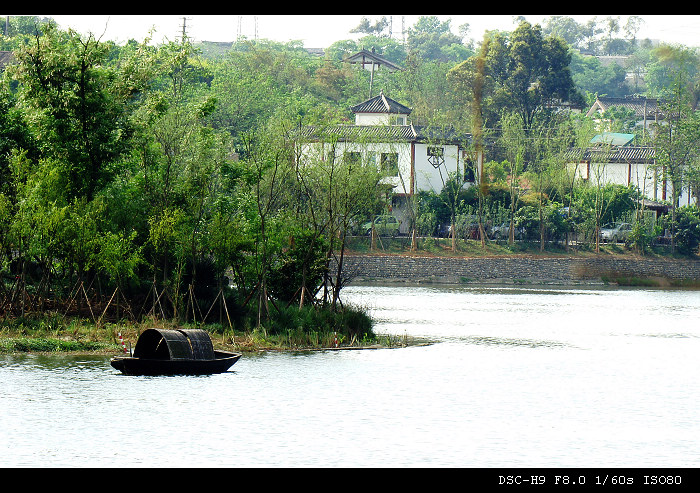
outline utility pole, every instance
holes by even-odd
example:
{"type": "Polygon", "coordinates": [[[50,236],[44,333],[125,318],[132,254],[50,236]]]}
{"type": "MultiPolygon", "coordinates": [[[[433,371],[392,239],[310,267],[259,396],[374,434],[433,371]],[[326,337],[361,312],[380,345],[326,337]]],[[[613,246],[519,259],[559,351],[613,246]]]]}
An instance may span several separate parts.
{"type": "Polygon", "coordinates": [[[183,23],[181,27],[182,31],[181,38],[182,36],[182,40],[183,44],[188,38],[187,33],[187,24],[186,24],[188,19],[185,17],[182,18],[183,22],[183,23]]]}
{"type": "MultiPolygon", "coordinates": [[[[238,16],[237,30],[236,41],[240,41],[242,38],[247,37],[243,34],[242,21],[243,21],[242,16],[238,16]]],[[[257,42],[258,36],[258,16],[253,16],[253,24],[254,22],[253,31],[253,38],[254,42],[257,42]]],[[[249,26],[249,21],[247,20],[245,25],[249,26]]],[[[250,27],[247,27],[249,33],[250,27]]]]}

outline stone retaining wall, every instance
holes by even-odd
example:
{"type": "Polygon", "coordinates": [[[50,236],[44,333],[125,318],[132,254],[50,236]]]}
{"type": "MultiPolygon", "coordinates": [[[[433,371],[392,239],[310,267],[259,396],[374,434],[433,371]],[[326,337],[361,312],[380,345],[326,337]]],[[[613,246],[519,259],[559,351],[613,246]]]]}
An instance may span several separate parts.
{"type": "Polygon", "coordinates": [[[460,283],[476,282],[499,283],[529,282],[540,283],[602,283],[604,278],[626,277],[700,281],[700,260],[674,260],[592,257],[586,258],[564,257],[545,258],[531,257],[479,258],[423,257],[395,255],[378,256],[374,255],[351,255],[344,258],[344,274],[354,282],[370,281],[460,283]]]}

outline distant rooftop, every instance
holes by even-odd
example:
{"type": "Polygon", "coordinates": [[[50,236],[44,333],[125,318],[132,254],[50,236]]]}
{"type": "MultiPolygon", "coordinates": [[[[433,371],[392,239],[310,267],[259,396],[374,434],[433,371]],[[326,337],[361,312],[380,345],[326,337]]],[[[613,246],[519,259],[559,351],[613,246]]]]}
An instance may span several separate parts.
{"type": "Polygon", "coordinates": [[[360,64],[365,68],[368,66],[385,67],[391,71],[402,70],[402,68],[379,55],[375,54],[374,49],[371,51],[364,49],[357,53],[344,58],[345,63],[360,64]]]}
{"type": "Polygon", "coordinates": [[[571,148],[566,153],[567,157],[572,161],[587,161],[601,163],[650,163],[654,161],[655,157],[655,148],[646,146],[619,146],[610,148],[592,147],[584,149],[580,148],[571,148]]]}
{"type": "Polygon", "coordinates": [[[592,144],[608,144],[614,146],[626,146],[634,140],[635,135],[633,134],[622,133],[604,132],[593,137],[590,142],[592,144]]]}
{"type": "Polygon", "coordinates": [[[659,100],[650,98],[640,97],[611,97],[599,96],[594,103],[586,115],[591,116],[597,111],[604,112],[613,107],[622,107],[633,111],[636,117],[641,119],[647,117],[662,117],[659,105],[659,100]]]}
{"type": "Polygon", "coordinates": [[[410,114],[413,110],[386,96],[382,92],[378,95],[350,108],[353,113],[381,113],[410,114]]]}

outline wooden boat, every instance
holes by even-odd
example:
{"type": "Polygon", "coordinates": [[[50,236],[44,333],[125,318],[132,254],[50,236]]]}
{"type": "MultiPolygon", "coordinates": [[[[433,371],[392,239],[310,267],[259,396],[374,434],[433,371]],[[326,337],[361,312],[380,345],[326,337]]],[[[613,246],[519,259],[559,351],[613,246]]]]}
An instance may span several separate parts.
{"type": "Polygon", "coordinates": [[[138,339],[133,356],[113,357],[110,362],[111,366],[127,375],[176,375],[180,374],[195,375],[222,373],[226,371],[240,358],[242,354],[225,351],[215,351],[209,334],[205,331],[197,329],[177,330],[151,328],[144,331],[138,339]]]}

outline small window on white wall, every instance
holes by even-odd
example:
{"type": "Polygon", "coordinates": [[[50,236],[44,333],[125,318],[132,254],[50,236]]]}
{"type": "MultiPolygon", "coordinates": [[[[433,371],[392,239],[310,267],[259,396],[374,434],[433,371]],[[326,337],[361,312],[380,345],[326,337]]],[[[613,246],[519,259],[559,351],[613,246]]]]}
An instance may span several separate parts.
{"type": "Polygon", "coordinates": [[[444,151],[443,147],[433,146],[429,146],[427,149],[427,153],[428,161],[434,168],[438,168],[445,162],[444,157],[444,151]]]}
{"type": "Polygon", "coordinates": [[[347,165],[353,166],[361,164],[361,152],[352,151],[350,152],[345,152],[344,156],[344,160],[347,165]]]}
{"type": "Polygon", "coordinates": [[[406,116],[402,115],[391,116],[391,124],[396,125],[406,125],[406,116]]]}
{"type": "Polygon", "coordinates": [[[378,153],[374,151],[369,151],[367,154],[367,164],[370,166],[378,166],[378,164],[377,157],[378,153]]]}
{"type": "Polygon", "coordinates": [[[398,175],[398,153],[382,153],[380,157],[380,169],[382,173],[386,176],[394,176],[398,175]]]}

